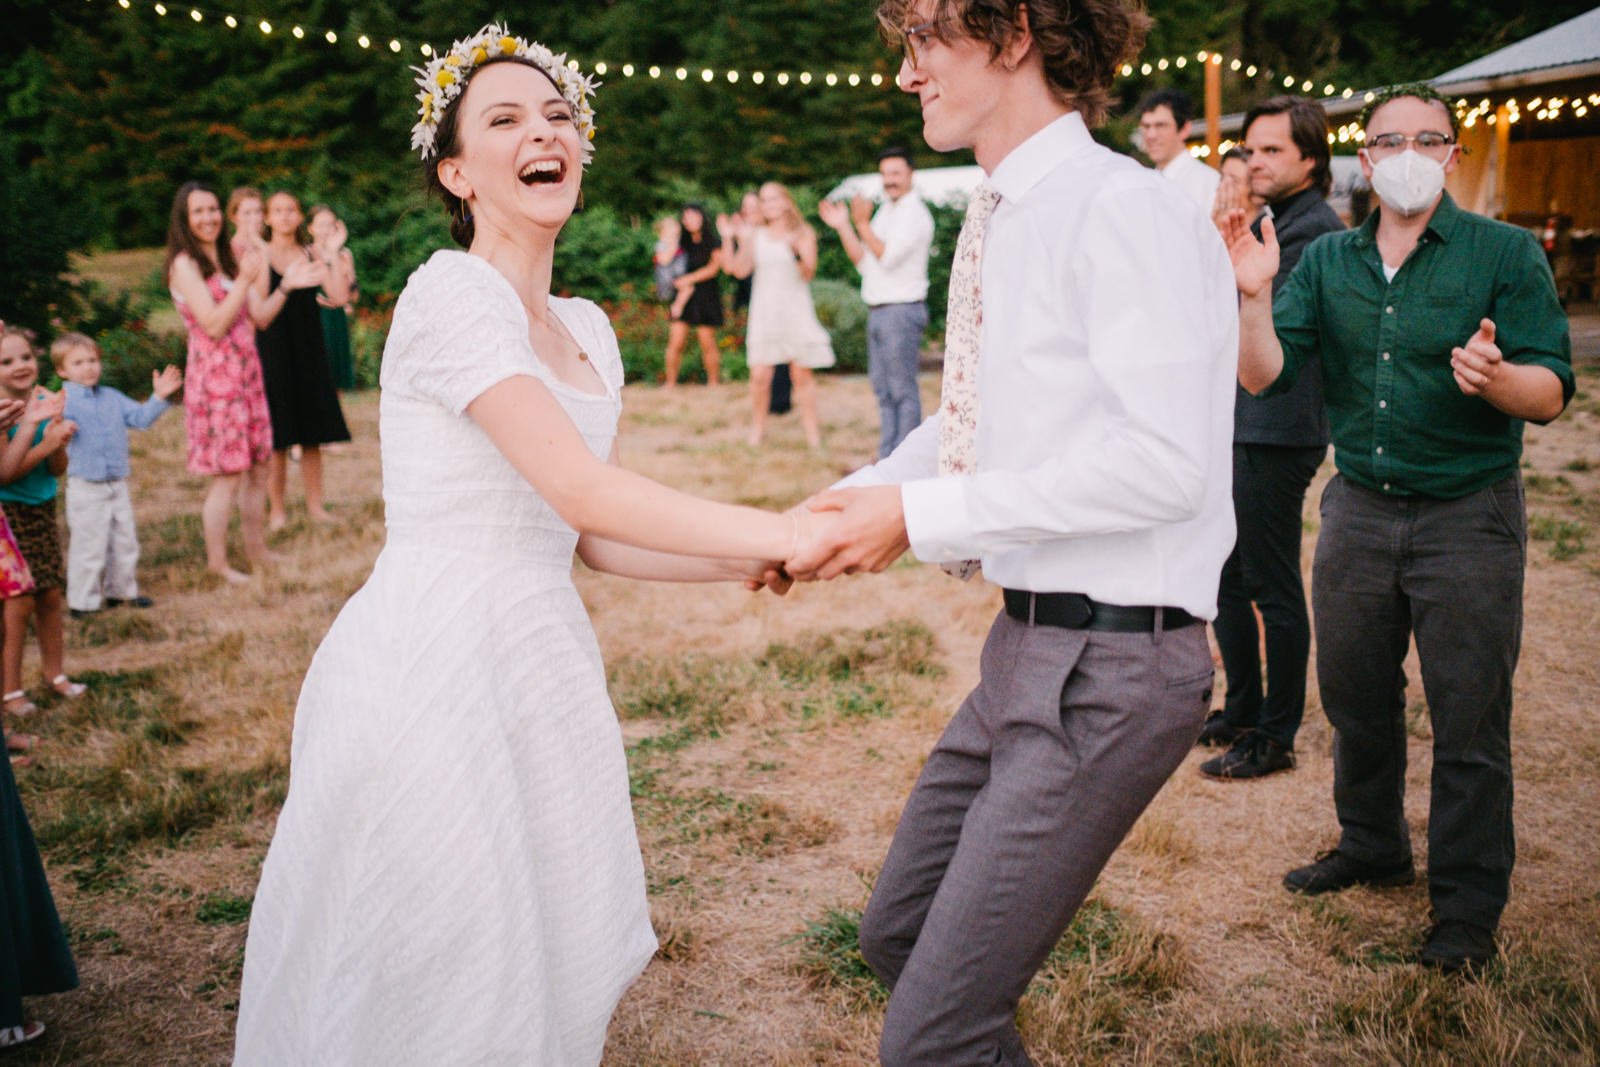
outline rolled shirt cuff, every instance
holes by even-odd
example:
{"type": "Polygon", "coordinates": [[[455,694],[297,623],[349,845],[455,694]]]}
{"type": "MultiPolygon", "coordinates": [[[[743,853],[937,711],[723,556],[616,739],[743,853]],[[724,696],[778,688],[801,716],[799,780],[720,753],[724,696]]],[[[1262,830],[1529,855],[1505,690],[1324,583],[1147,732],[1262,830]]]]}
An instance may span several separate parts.
{"type": "Polygon", "coordinates": [[[971,547],[972,536],[965,497],[965,476],[946,476],[905,482],[901,485],[902,505],[909,542],[916,557],[923,562],[938,563],[974,558],[977,554],[971,547]]]}

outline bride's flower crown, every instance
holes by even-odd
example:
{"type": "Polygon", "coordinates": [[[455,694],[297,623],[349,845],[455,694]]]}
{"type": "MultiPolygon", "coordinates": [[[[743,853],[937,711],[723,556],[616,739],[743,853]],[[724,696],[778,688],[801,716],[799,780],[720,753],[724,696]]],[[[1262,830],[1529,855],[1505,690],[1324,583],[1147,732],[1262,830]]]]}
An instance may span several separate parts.
{"type": "Polygon", "coordinates": [[[440,117],[446,108],[463,90],[471,71],[493,57],[518,57],[531,62],[550,77],[563,97],[573,108],[575,125],[582,138],[584,163],[592,159],[595,130],[593,107],[589,100],[598,84],[569,65],[566,55],[555,53],[540,43],[509,35],[503,26],[491,22],[472,35],[457,41],[447,50],[422,67],[412,67],[417,74],[419,120],[412,130],[412,145],[425,161],[435,154],[435,135],[440,117]]]}

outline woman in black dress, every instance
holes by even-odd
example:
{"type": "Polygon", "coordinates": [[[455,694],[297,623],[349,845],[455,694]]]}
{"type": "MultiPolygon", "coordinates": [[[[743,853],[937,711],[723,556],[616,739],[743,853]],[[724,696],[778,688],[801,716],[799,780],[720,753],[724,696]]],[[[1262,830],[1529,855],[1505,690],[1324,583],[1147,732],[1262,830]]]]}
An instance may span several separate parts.
{"type": "Polygon", "coordinates": [[[8,760],[0,760],[0,1051],[33,1041],[43,1035],[44,1023],[26,1019],[21,998],[72,990],[78,986],[78,977],[8,760]]]}
{"type": "Polygon", "coordinates": [[[716,330],[724,322],[721,290],[719,280],[723,265],[721,241],[708,224],[706,214],[701,204],[685,204],[680,216],[681,231],[680,246],[687,257],[686,271],[675,283],[679,290],[692,287],[692,294],[680,315],[671,324],[665,358],[665,389],[675,387],[690,326],[695,327],[708,384],[717,385],[720,381],[720,354],[717,347],[716,330]]]}
{"type": "Polygon", "coordinates": [[[312,245],[303,229],[304,215],[294,195],[280,190],[267,199],[269,273],[265,280],[267,295],[277,288],[292,265],[301,260],[313,260],[316,272],[315,284],[289,293],[284,308],[270,326],[258,332],[258,344],[273,433],[273,455],[268,484],[269,530],[281,530],[287,522],[285,496],[289,449],[300,447],[300,466],[308,516],[316,522],[333,521],[323,504],[321,445],[350,440],[326,354],[318,295],[319,290],[331,304],[342,306],[349,298],[347,275],[337,265],[338,248],[312,245]]]}

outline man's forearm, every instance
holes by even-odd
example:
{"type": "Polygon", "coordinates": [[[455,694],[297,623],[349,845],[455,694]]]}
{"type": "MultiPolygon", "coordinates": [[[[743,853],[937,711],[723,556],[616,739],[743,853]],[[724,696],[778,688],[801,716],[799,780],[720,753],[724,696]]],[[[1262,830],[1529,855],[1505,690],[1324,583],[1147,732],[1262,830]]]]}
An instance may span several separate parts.
{"type": "Polygon", "coordinates": [[[1276,381],[1282,372],[1284,360],[1283,351],[1276,334],[1273,320],[1271,291],[1268,286],[1254,296],[1242,296],[1240,304],[1240,352],[1238,378],[1241,385],[1252,394],[1259,394],[1276,381]]]}
{"type": "Polygon", "coordinates": [[[1500,367],[1494,378],[1481,391],[1482,398],[1504,413],[1513,417],[1536,422],[1546,422],[1557,417],[1564,407],[1564,395],[1561,380],[1546,367],[1535,365],[1523,365],[1505,362],[1500,367]]]}

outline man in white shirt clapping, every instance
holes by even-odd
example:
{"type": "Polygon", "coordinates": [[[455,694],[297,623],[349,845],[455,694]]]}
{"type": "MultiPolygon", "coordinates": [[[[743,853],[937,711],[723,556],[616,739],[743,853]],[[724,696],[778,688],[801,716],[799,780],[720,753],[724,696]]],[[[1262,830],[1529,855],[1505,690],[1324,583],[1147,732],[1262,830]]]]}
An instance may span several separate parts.
{"type": "Polygon", "coordinates": [[[879,20],[904,49],[898,84],[919,98],[926,142],[938,152],[971,147],[988,178],[974,195],[953,260],[941,408],[887,457],[809,503],[842,513],[835,541],[787,565],[797,578],[883,570],[906,550],[964,576],[978,563],[1004,599],[982,655],[980,680],[929,755],[901,818],[861,924],[862,955],[891,990],[879,1052],[885,1064],[1030,1063],[1015,1023],[1018,1002],[1120,842],[1195,741],[1209,706],[1214,671],[1202,620],[1215,616],[1220,569],[1235,539],[1230,477],[1239,318],[1230,263],[1208,215],[1172,183],[1093,141],[1089,128],[1105,119],[1118,67],[1137,51],[1150,24],[1136,0],[883,0],[879,20]]]}
{"type": "Polygon", "coordinates": [[[1139,104],[1141,149],[1164,177],[1177,183],[1208,214],[1213,208],[1221,176],[1219,172],[1189,154],[1186,142],[1192,131],[1193,106],[1188,96],[1179,90],[1168,88],[1151,93],[1139,104]]]}
{"type": "Polygon", "coordinates": [[[824,201],[818,208],[823,221],[837,232],[846,252],[862,276],[861,295],[869,308],[868,329],[869,374],[880,410],[881,434],[878,458],[886,457],[923,420],[917,378],[922,337],[927,325],[928,260],[934,233],[933,217],[913,187],[913,166],[908,149],[895,147],[881,152],[878,166],[885,198],[874,214],[871,202],[858,196],[847,206],[841,201],[824,201]]]}

